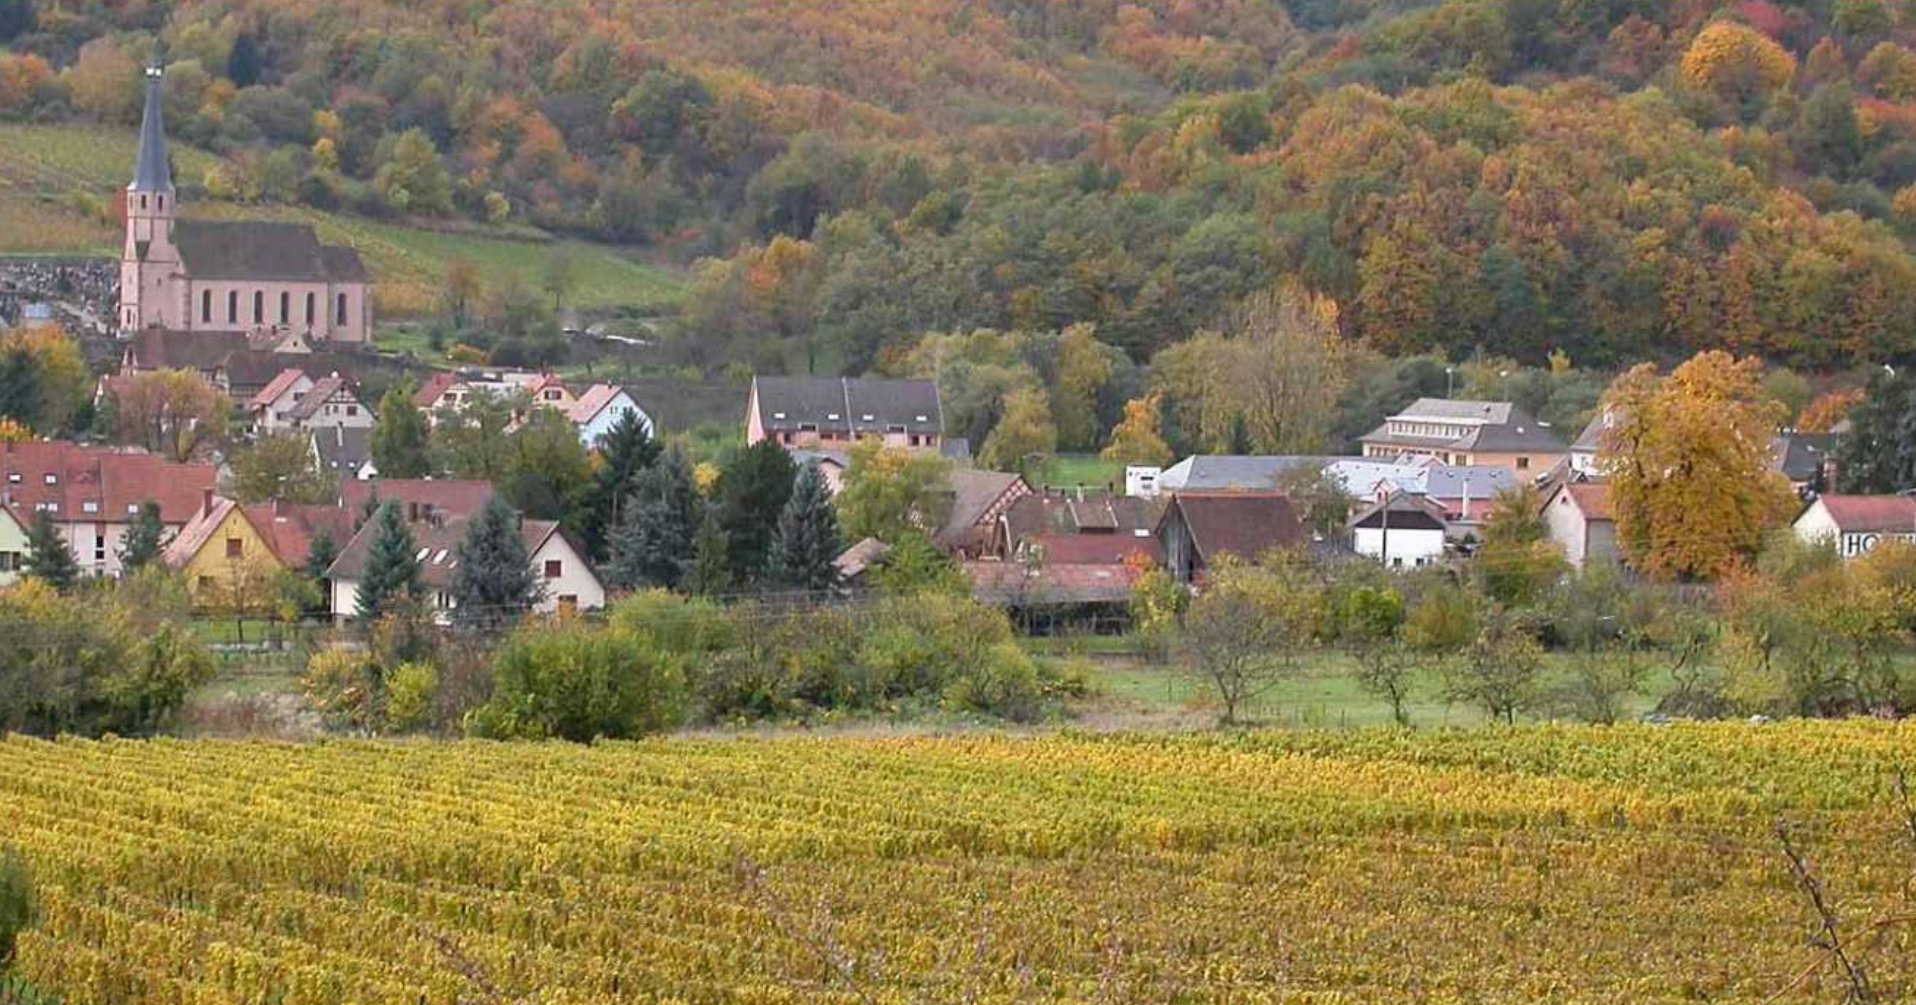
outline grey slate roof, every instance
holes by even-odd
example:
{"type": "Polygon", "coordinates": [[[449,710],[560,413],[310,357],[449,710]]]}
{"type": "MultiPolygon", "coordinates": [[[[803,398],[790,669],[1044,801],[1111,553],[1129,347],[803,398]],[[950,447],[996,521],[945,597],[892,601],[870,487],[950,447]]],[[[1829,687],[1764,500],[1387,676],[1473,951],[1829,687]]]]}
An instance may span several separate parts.
{"type": "Polygon", "coordinates": [[[797,431],[803,426],[844,432],[853,436],[899,431],[924,435],[942,435],[944,426],[941,400],[934,382],[927,380],[904,380],[759,376],[754,378],[760,424],[768,431],[797,431]]]}
{"type": "Polygon", "coordinates": [[[1160,476],[1159,483],[1164,490],[1195,491],[1267,491],[1275,488],[1277,479],[1296,468],[1325,465],[1341,459],[1332,457],[1219,455],[1194,455],[1165,470],[1160,476]]]}
{"type": "Polygon", "coordinates": [[[145,103],[133,181],[128,187],[128,191],[163,193],[172,192],[173,188],[162,120],[162,105],[160,93],[161,71],[156,67],[147,69],[145,103]]]}
{"type": "Polygon", "coordinates": [[[1512,422],[1512,412],[1517,411],[1511,403],[1433,398],[1419,398],[1400,412],[1397,417],[1407,419],[1466,420],[1480,420],[1486,423],[1500,425],[1512,422]]]}
{"type": "Polygon", "coordinates": [[[355,473],[370,460],[370,442],[372,430],[368,428],[333,427],[313,431],[312,438],[314,449],[324,470],[340,474],[355,473]]]}
{"type": "Polygon", "coordinates": [[[321,246],[309,224],[265,221],[218,221],[182,219],[174,224],[174,239],[186,271],[197,280],[218,279],[302,281],[307,282],[363,282],[366,278],[365,268],[353,248],[321,246]]]}
{"type": "Polygon", "coordinates": [[[1776,469],[1793,482],[1812,482],[1823,474],[1824,467],[1836,448],[1837,435],[1828,433],[1820,434],[1789,432],[1777,436],[1771,443],[1772,459],[1776,469]]]}

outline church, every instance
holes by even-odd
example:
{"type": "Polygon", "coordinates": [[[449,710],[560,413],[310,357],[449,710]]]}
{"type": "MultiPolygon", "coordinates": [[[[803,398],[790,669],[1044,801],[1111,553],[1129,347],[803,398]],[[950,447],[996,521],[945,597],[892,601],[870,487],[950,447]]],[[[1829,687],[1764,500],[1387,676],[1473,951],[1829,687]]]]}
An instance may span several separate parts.
{"type": "Polygon", "coordinates": [[[365,344],[371,333],[370,278],[355,249],[320,244],[310,224],[257,221],[216,221],[179,218],[162,118],[160,68],[147,69],[145,104],[133,181],[126,189],[125,238],[121,267],[119,322],[123,336],[153,328],[175,331],[242,333],[258,336],[298,334],[313,340],[365,344]]]}

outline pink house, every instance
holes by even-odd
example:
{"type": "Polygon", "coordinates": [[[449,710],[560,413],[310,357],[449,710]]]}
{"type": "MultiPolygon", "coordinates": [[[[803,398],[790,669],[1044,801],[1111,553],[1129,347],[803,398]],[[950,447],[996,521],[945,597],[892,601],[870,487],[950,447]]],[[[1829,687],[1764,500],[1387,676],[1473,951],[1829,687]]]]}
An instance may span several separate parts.
{"type": "Polygon", "coordinates": [[[146,102],[133,181],[127,186],[119,322],[125,333],[154,328],[199,332],[287,331],[347,343],[366,343],[371,330],[370,277],[354,249],[320,244],[310,225],[278,222],[179,219],[177,194],[172,181],[162,121],[159,68],[148,69],[146,102]]]}
{"type": "Polygon", "coordinates": [[[842,450],[863,438],[878,437],[889,447],[934,451],[945,451],[943,411],[936,384],[928,380],[891,380],[846,378],[775,377],[755,376],[749,398],[746,437],[748,445],[769,439],[793,450],[842,450]]]}

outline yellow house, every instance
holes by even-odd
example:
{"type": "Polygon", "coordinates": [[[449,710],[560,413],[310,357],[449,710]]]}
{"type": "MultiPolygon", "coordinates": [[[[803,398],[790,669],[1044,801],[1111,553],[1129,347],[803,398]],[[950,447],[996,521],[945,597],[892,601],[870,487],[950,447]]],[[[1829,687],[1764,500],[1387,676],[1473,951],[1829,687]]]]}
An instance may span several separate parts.
{"type": "Polygon", "coordinates": [[[186,576],[189,592],[197,606],[226,608],[265,607],[273,603],[272,579],[281,571],[304,566],[314,537],[323,532],[341,542],[341,531],[350,532],[350,517],[342,508],[277,504],[244,505],[209,495],[199,512],[165,549],[164,564],[186,576]]]}

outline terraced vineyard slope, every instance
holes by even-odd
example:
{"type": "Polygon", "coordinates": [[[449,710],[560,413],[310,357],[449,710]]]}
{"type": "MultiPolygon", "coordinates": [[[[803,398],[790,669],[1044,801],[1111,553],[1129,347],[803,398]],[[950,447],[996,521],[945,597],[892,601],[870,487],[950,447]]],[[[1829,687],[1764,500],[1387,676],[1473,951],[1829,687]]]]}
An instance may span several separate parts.
{"type": "MultiPolygon", "coordinates": [[[[0,123],[0,254],[119,254],[120,230],[113,211],[113,195],[125,182],[133,160],[134,134],[128,130],[0,123]]],[[[417,314],[435,309],[447,265],[458,258],[472,262],[489,288],[513,278],[534,288],[556,243],[533,229],[462,224],[452,230],[427,229],[292,206],[220,204],[198,195],[183,203],[191,216],[302,220],[314,224],[322,241],[357,247],[379,283],[375,295],[381,312],[387,316],[417,314]]],[[[642,263],[603,246],[565,241],[574,255],[575,285],[569,300],[577,308],[662,308],[676,304],[683,293],[684,277],[673,271],[642,263]]],[[[176,175],[195,182],[214,164],[214,157],[176,142],[173,146],[176,175]]]]}
{"type": "MultiPolygon", "coordinates": [[[[1067,737],[654,743],[606,746],[9,742],[0,745],[0,841],[22,848],[40,879],[45,921],[20,946],[23,977],[70,1002],[210,1003],[697,1002],[1762,1002],[1805,966],[1809,920],[1769,831],[1779,813],[1796,822],[1843,914],[1858,921],[1902,903],[1913,860],[1888,801],[1887,770],[1916,756],[1916,728],[1900,724],[1806,724],[1279,736],[1238,740],[1067,737]]],[[[1878,990],[1908,992],[1916,961],[1906,942],[1876,960],[1878,990]]]]}

